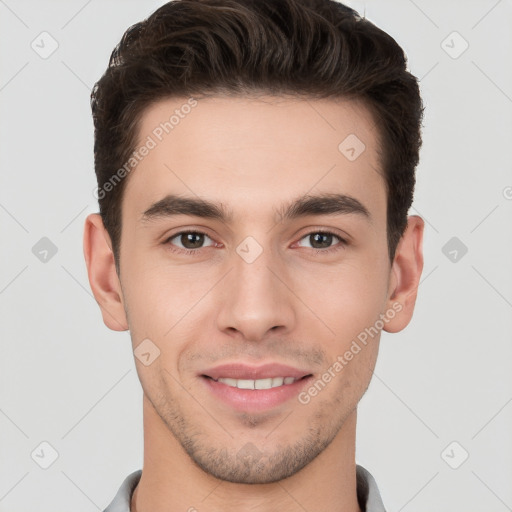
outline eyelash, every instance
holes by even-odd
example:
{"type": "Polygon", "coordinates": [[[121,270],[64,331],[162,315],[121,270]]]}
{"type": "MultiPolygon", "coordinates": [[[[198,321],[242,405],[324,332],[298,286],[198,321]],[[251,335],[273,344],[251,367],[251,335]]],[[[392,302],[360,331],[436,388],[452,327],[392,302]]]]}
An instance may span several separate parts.
{"type": "MultiPolygon", "coordinates": [[[[202,247],[197,249],[184,249],[173,246],[170,242],[173,239],[184,234],[199,234],[211,238],[206,232],[199,230],[189,230],[187,231],[182,231],[174,234],[167,238],[163,243],[164,245],[168,245],[170,251],[175,253],[193,256],[198,255],[200,250],[206,247],[202,247]]],[[[340,250],[348,245],[347,241],[336,234],[327,230],[318,229],[310,232],[301,237],[299,241],[314,234],[331,235],[339,240],[339,243],[328,248],[322,249],[310,248],[317,253],[329,254],[340,250]]]]}

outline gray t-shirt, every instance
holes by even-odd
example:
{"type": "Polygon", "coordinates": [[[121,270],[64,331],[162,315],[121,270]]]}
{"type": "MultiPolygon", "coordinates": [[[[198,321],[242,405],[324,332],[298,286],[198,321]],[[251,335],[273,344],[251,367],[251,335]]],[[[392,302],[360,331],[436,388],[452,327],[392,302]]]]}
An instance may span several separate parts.
{"type": "MultiPolygon", "coordinates": [[[[372,475],[366,469],[359,465],[356,466],[357,489],[357,495],[360,507],[363,512],[386,512],[376,483],[372,475]]],[[[130,506],[132,494],[140,479],[142,474],[142,470],[137,470],[126,477],[113,500],[103,512],[130,512],[130,506]]]]}

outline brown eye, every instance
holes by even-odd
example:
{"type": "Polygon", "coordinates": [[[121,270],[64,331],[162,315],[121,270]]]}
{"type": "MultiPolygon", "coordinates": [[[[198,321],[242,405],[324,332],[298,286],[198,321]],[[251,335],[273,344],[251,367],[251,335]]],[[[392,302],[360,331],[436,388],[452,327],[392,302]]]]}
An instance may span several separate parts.
{"type": "Polygon", "coordinates": [[[204,233],[196,231],[185,231],[176,234],[166,240],[165,244],[169,243],[181,249],[188,250],[200,249],[204,247],[214,245],[214,243],[209,236],[204,233]],[[208,239],[210,243],[204,245],[208,239]]]}
{"type": "Polygon", "coordinates": [[[309,239],[312,246],[314,248],[320,249],[330,247],[332,243],[333,239],[333,235],[324,233],[317,233],[309,235],[309,239]]]}
{"type": "Polygon", "coordinates": [[[333,233],[325,231],[316,231],[308,234],[301,239],[301,242],[305,240],[308,242],[302,247],[308,247],[312,249],[319,250],[323,252],[328,252],[332,250],[336,250],[343,247],[347,245],[347,242],[339,236],[333,233]]]}
{"type": "Polygon", "coordinates": [[[185,248],[189,249],[193,249],[201,247],[204,242],[204,235],[200,233],[186,233],[180,235],[180,241],[185,248]]]}

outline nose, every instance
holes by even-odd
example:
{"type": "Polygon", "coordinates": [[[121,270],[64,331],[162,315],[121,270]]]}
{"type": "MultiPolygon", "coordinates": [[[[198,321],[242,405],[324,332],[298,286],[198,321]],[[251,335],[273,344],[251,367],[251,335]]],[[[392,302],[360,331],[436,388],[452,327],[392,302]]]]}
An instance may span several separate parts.
{"type": "Polygon", "coordinates": [[[270,333],[283,335],[293,330],[296,319],[296,312],[293,294],[289,287],[290,280],[284,265],[266,249],[253,261],[247,260],[238,254],[233,254],[231,271],[227,275],[224,282],[222,301],[217,319],[218,328],[231,336],[237,336],[241,339],[255,342],[264,340],[270,333]]]}

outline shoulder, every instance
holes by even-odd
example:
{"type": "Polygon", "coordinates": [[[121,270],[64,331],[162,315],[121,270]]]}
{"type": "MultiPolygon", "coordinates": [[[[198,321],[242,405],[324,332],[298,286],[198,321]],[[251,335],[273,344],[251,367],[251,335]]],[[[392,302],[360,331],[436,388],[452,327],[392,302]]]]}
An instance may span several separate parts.
{"type": "Polygon", "coordinates": [[[359,505],[362,511],[363,512],[386,512],[382,500],[376,481],[369,471],[362,466],[356,465],[357,494],[359,505]]]}
{"type": "Polygon", "coordinates": [[[132,494],[140,479],[142,474],[142,469],[133,472],[126,477],[112,501],[104,511],[105,512],[130,512],[130,505],[132,494]]]}

